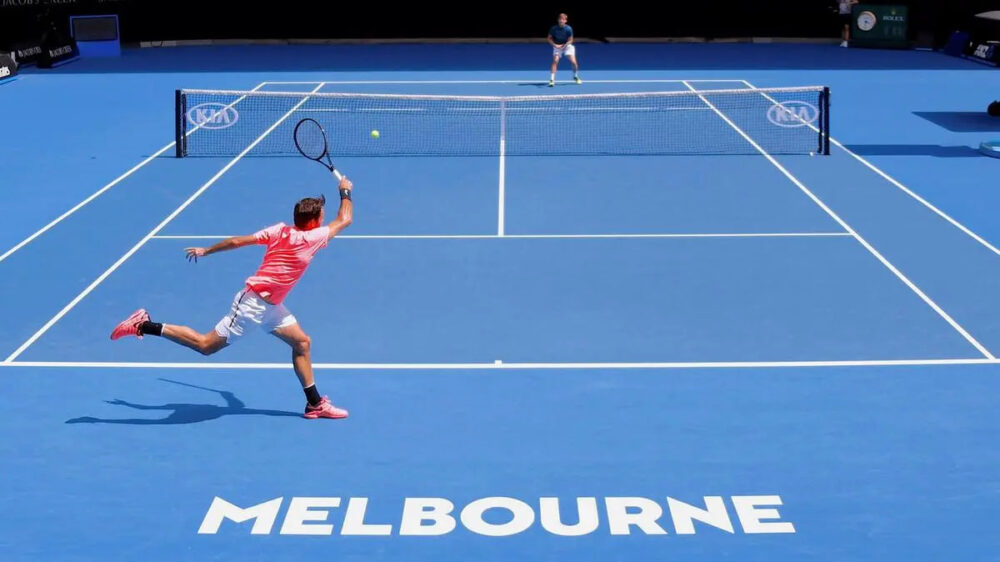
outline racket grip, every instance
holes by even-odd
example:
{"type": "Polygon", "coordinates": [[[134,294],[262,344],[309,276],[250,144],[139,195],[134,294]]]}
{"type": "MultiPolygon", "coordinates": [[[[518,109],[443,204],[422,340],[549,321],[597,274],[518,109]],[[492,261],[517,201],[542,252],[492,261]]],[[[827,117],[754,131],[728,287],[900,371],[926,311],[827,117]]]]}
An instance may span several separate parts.
{"type": "Polygon", "coordinates": [[[338,181],[342,180],[343,178],[342,174],[335,168],[331,170],[333,174],[338,181]]]}

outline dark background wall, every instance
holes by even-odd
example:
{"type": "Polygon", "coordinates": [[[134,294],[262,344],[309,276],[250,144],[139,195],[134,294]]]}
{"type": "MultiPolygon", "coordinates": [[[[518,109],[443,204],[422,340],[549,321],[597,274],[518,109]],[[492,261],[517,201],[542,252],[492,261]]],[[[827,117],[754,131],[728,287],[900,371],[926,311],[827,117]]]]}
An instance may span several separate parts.
{"type": "MultiPolygon", "coordinates": [[[[611,37],[836,37],[838,26],[834,0],[692,0],[688,1],[662,0],[655,5],[632,2],[537,2],[529,4],[516,2],[455,3],[456,8],[446,8],[444,3],[367,1],[245,0],[241,1],[205,0],[0,0],[0,45],[33,33],[39,15],[48,12],[61,24],[68,14],[120,13],[123,40],[127,42],[194,39],[305,38],[347,39],[354,38],[436,38],[459,37],[492,38],[542,37],[559,11],[567,11],[579,36],[600,39],[611,37]]],[[[1000,8],[1000,0],[911,0],[874,2],[910,5],[915,38],[920,30],[934,35],[939,45],[953,29],[965,25],[973,13],[1000,8]]]]}

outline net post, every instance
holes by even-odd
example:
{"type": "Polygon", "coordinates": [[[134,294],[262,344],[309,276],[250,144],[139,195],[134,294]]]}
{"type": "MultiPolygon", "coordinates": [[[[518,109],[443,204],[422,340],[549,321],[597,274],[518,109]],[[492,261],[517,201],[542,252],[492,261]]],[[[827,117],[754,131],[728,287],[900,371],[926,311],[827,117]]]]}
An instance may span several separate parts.
{"type": "Polygon", "coordinates": [[[824,86],[822,96],[822,113],[823,119],[821,133],[821,149],[823,155],[830,155],[830,88],[824,86]]]}
{"type": "Polygon", "coordinates": [[[177,158],[181,158],[187,155],[186,137],[185,132],[186,98],[182,90],[175,90],[175,154],[177,158]]]}
{"type": "Polygon", "coordinates": [[[499,165],[499,171],[498,176],[499,180],[498,195],[498,222],[497,235],[501,237],[505,235],[505,172],[506,138],[507,103],[505,99],[501,99],[499,104],[500,114],[499,165]]]}
{"type": "Polygon", "coordinates": [[[505,141],[506,123],[506,111],[507,111],[505,99],[500,99],[500,138],[502,142],[505,141]]]}

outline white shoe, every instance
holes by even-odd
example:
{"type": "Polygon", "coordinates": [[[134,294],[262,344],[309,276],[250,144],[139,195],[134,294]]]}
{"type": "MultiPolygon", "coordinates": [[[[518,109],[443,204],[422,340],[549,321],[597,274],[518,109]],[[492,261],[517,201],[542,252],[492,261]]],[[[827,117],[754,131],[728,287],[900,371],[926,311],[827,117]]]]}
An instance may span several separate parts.
{"type": "Polygon", "coordinates": [[[847,46],[848,48],[848,42],[846,41],[842,41],[840,45],[840,47],[846,48],[847,46]]]}

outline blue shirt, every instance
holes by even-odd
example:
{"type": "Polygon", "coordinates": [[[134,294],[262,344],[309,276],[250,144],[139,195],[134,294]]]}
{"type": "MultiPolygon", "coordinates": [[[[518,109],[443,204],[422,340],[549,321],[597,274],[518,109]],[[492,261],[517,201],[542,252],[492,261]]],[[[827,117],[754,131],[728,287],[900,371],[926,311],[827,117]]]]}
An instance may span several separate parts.
{"type": "Polygon", "coordinates": [[[560,27],[559,25],[555,25],[550,29],[549,34],[557,45],[564,45],[573,35],[573,29],[568,25],[560,27]]]}

